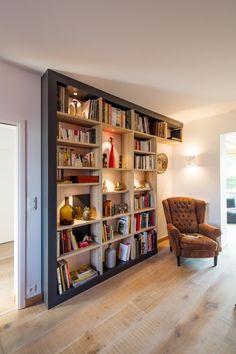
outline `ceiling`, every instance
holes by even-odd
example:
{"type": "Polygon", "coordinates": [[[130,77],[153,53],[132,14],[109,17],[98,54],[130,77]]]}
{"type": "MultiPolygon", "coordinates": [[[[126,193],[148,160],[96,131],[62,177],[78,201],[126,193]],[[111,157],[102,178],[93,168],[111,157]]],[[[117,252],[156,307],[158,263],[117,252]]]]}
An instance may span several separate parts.
{"type": "Polygon", "coordinates": [[[1,9],[0,16],[0,58],[5,61],[15,63],[42,73],[48,68],[63,72],[89,84],[179,120],[185,121],[207,117],[228,112],[236,109],[236,0],[142,0],[89,0],[85,1],[77,0],[46,0],[37,1],[33,0],[9,1],[0,0],[1,9]]]}

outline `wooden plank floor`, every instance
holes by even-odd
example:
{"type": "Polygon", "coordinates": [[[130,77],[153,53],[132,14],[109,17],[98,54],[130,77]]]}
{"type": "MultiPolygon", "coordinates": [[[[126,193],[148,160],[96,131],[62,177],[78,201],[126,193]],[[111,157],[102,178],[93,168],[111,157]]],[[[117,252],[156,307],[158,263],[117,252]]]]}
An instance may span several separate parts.
{"type": "Polygon", "coordinates": [[[228,247],[220,254],[217,268],[213,268],[213,259],[187,259],[181,267],[177,268],[175,258],[169,251],[167,241],[161,243],[159,254],[49,311],[41,304],[24,310],[12,312],[0,317],[0,353],[41,353],[45,354],[60,353],[73,354],[96,353],[123,354],[142,353],[165,354],[169,353],[178,354],[236,354],[236,311],[234,307],[236,300],[236,233],[228,247]]]}
{"type": "Polygon", "coordinates": [[[8,242],[0,244],[0,315],[16,307],[14,300],[14,242],[8,242]]]}

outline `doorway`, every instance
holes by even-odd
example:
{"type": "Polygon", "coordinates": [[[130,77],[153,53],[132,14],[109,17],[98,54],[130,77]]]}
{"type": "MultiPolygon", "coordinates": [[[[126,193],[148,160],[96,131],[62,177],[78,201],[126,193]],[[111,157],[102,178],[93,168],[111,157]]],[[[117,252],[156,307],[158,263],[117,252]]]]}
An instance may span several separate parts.
{"type": "Polygon", "coordinates": [[[227,238],[227,243],[231,244],[235,243],[236,221],[236,132],[224,134],[221,138],[221,191],[222,189],[221,197],[222,201],[221,205],[221,209],[223,216],[227,238]]]}
{"type": "Polygon", "coordinates": [[[18,225],[18,171],[17,167],[18,161],[18,156],[17,133],[18,129],[16,125],[4,124],[0,123],[0,206],[0,271],[0,296],[1,300],[0,305],[0,314],[7,312],[15,308],[17,305],[18,290],[17,281],[16,255],[17,251],[16,247],[17,243],[18,225]]]}

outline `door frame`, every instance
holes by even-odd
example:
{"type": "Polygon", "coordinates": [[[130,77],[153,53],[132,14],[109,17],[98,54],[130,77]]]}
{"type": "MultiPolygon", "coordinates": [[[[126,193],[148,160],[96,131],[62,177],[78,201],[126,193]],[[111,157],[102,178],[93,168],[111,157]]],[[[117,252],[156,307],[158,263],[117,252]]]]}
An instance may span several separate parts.
{"type": "Polygon", "coordinates": [[[14,232],[14,278],[15,298],[16,306],[19,310],[26,306],[26,121],[21,122],[5,121],[1,119],[0,124],[15,126],[17,131],[16,134],[16,146],[15,165],[16,175],[15,179],[16,195],[16,202],[14,208],[15,219],[14,232]]]}

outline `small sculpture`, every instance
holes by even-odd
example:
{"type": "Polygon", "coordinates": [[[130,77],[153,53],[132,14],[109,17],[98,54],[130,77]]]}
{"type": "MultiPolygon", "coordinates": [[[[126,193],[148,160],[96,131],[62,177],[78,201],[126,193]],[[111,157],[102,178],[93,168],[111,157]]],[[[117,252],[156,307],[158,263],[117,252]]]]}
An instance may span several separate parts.
{"type": "Polygon", "coordinates": [[[119,157],[119,168],[122,168],[123,164],[123,157],[121,154],[119,157]]]}
{"type": "Polygon", "coordinates": [[[114,150],[113,139],[114,138],[110,137],[109,141],[111,145],[111,148],[109,158],[109,162],[108,167],[111,168],[115,168],[115,157],[114,150]]]}
{"type": "Polygon", "coordinates": [[[121,191],[123,189],[122,186],[121,182],[117,182],[114,189],[116,190],[114,191],[121,191]]]}
{"type": "Polygon", "coordinates": [[[108,192],[108,188],[107,187],[106,182],[104,179],[102,186],[102,192],[104,193],[108,192]]]}
{"type": "Polygon", "coordinates": [[[103,153],[103,168],[107,168],[107,154],[105,153],[103,153]]]}
{"type": "Polygon", "coordinates": [[[83,210],[83,220],[87,221],[90,220],[91,212],[90,208],[86,206],[85,206],[83,210]]]}

